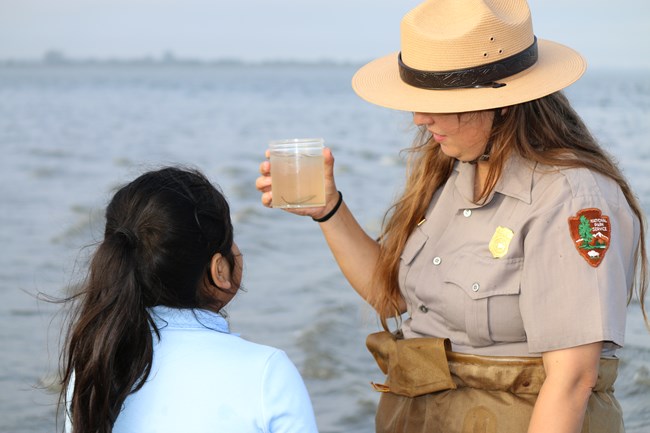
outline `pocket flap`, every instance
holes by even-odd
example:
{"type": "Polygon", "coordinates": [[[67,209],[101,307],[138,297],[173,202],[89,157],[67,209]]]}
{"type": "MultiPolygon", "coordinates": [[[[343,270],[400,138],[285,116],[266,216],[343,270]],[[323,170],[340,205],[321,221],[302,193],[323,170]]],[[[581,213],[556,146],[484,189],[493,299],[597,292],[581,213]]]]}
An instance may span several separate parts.
{"type": "Polygon", "coordinates": [[[402,252],[401,257],[403,264],[409,265],[417,255],[422,249],[428,239],[428,237],[420,228],[416,228],[409,237],[406,243],[402,252]]]}
{"type": "Polygon", "coordinates": [[[481,299],[498,295],[515,295],[520,293],[521,273],[523,266],[523,258],[499,259],[482,257],[467,253],[461,253],[454,259],[445,276],[445,281],[459,286],[473,299],[481,299]]]}

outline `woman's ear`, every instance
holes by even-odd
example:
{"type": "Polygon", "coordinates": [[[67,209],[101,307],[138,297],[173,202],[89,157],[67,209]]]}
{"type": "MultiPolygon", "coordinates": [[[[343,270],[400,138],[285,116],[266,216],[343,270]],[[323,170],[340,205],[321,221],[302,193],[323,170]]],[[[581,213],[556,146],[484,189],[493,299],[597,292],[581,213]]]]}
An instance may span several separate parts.
{"type": "Polygon", "coordinates": [[[212,258],[210,264],[210,269],[211,275],[213,280],[220,289],[230,290],[232,286],[231,280],[230,269],[229,263],[227,261],[220,253],[216,253],[212,258]]]}

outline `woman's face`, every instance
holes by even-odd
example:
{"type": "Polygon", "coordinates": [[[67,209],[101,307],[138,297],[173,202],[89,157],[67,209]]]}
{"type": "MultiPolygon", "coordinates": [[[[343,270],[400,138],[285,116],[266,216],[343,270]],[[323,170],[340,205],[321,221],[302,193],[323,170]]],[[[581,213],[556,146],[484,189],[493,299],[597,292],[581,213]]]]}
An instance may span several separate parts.
{"type": "Polygon", "coordinates": [[[462,161],[472,161],[484,154],[491,131],[495,112],[491,110],[466,113],[457,113],[441,114],[416,112],[413,116],[414,125],[425,127],[432,135],[434,140],[440,144],[441,149],[446,155],[462,161]]]}

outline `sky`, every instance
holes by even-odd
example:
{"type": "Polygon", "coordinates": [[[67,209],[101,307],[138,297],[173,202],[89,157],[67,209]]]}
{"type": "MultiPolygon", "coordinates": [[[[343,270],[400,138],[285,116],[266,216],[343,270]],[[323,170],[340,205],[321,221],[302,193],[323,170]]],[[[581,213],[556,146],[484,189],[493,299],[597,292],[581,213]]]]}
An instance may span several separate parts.
{"type": "MultiPolygon", "coordinates": [[[[61,51],[69,58],[158,58],[168,51],[177,57],[208,60],[231,58],[253,61],[278,59],[311,61],[324,60],[362,62],[399,50],[399,22],[404,14],[422,0],[0,0],[0,59],[39,59],[49,50],[61,51]]],[[[645,0],[529,0],[535,32],[538,38],[549,39],[571,46],[585,56],[592,67],[636,69],[650,69],[650,0],[645,0]]]]}

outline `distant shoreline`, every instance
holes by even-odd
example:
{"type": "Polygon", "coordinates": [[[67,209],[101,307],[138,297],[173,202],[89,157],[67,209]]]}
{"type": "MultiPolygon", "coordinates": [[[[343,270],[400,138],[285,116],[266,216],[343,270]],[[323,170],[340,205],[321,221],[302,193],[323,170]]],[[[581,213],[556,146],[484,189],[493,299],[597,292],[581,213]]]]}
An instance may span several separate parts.
{"type": "Polygon", "coordinates": [[[361,61],[343,61],[327,59],[312,60],[284,59],[248,60],[234,58],[222,58],[210,60],[178,57],[171,53],[167,53],[159,57],[148,56],[133,58],[72,58],[59,51],[48,51],[41,58],[25,59],[0,59],[0,67],[25,66],[183,66],[202,67],[225,66],[361,66],[367,62],[361,61]]]}
{"type": "MultiPolygon", "coordinates": [[[[178,56],[171,52],[166,52],[159,56],[122,57],[71,57],[59,50],[51,50],[46,52],[39,58],[0,58],[0,68],[25,67],[87,67],[100,66],[123,67],[191,67],[195,68],[226,67],[360,67],[373,59],[359,60],[338,60],[325,58],[321,59],[297,59],[285,58],[250,60],[231,57],[227,57],[212,59],[203,59],[178,56]]],[[[600,72],[627,73],[637,73],[650,72],[650,68],[642,67],[627,67],[623,64],[619,67],[594,65],[587,69],[600,72]]]]}
{"type": "MultiPolygon", "coordinates": [[[[312,67],[316,68],[331,67],[359,68],[371,60],[363,61],[343,61],[326,59],[316,60],[272,59],[264,60],[254,60],[232,59],[228,58],[211,60],[191,59],[164,59],[147,57],[140,58],[75,59],[71,58],[55,59],[0,59],[0,68],[7,69],[26,67],[61,68],[79,69],[97,67],[138,67],[155,69],[175,67],[184,68],[256,68],[265,67],[279,68],[294,67],[307,68],[312,67]]],[[[612,67],[592,66],[588,70],[601,73],[617,73],[625,75],[631,73],[637,74],[650,72],[650,68],[634,68],[626,67],[616,68],[612,67]]]]}

